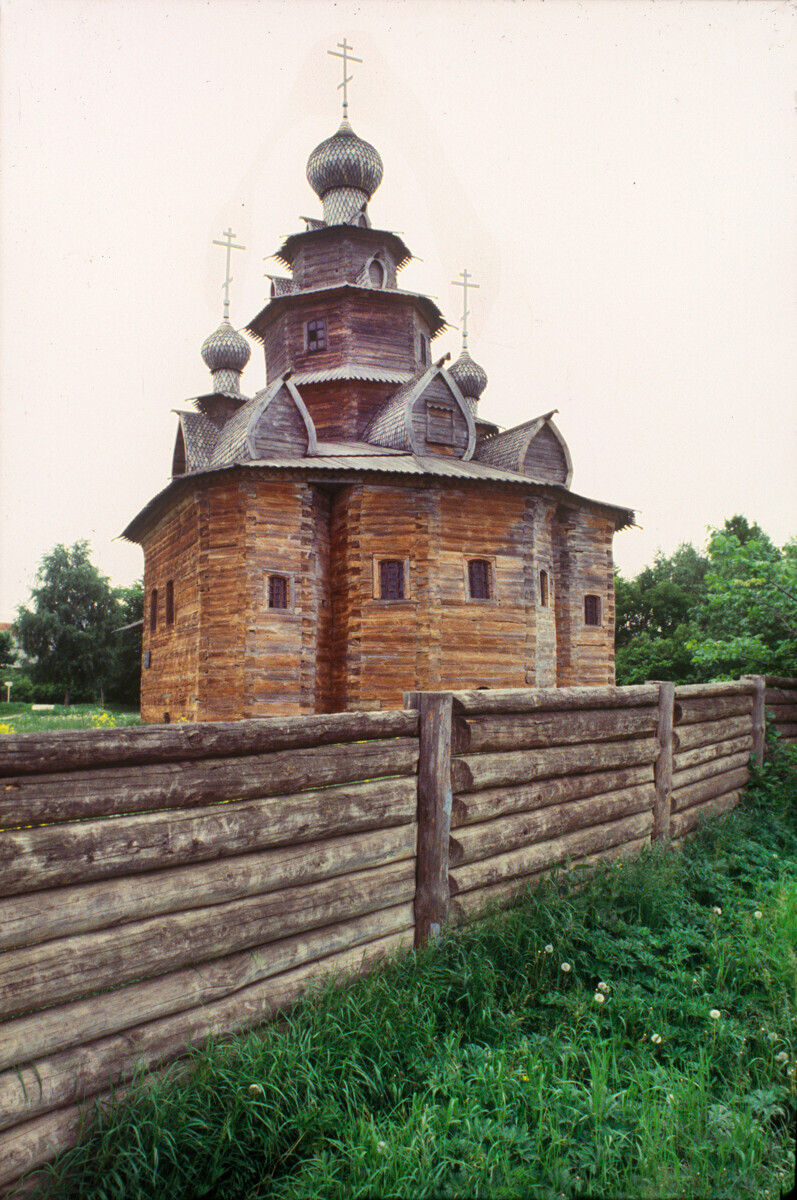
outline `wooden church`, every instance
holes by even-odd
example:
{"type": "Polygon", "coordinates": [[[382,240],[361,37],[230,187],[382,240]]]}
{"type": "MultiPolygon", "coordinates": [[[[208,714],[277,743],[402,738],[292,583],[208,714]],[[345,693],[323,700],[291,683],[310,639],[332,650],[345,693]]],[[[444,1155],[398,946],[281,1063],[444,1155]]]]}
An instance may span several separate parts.
{"type": "MultiPolygon", "coordinates": [[[[548,412],[502,432],[479,409],[488,376],[468,354],[465,324],[462,354],[450,366],[433,354],[432,343],[447,325],[432,299],[400,287],[399,274],[413,256],[398,234],[373,227],[367,207],[382,178],[383,165],[376,148],[357,136],[347,120],[344,40],[344,119],[337,132],[311,152],[306,173],[324,214],[287,239],[275,256],[288,274],[272,277],[268,302],[245,329],[265,350],[267,386],[250,399],[240,392],[240,376],[251,355],[248,341],[225,318],[201,346],[211,385],[179,419],[170,484],[135,517],[123,536],[143,546],[145,595],[141,712],[145,721],[216,720],[399,707],[405,691],[614,683],[613,534],[633,522],[633,511],[575,495],[570,489],[572,469],[568,447],[548,412]]],[[[228,282],[233,233],[226,233],[228,282]]],[[[466,316],[469,276],[463,271],[466,316]]]]}

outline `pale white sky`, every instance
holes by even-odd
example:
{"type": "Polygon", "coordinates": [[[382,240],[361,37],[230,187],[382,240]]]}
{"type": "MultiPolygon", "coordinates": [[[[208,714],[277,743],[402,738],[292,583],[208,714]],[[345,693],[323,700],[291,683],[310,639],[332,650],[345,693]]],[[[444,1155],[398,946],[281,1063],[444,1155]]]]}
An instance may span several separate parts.
{"type": "MultiPolygon", "coordinates": [[[[169,477],[177,409],[209,385],[198,348],[221,319],[224,252],[210,244],[230,225],[248,250],[234,257],[231,320],[242,327],[265,303],[267,256],[321,206],[304,178],[307,156],[339,123],[339,62],[325,53],[346,36],[363,62],[350,89],[350,121],[383,156],[386,175],[369,208],[375,225],[400,231],[418,259],[401,274],[402,286],[431,294],[455,326],[462,295],[451,283],[465,264],[481,287],[471,295],[470,350],[490,376],[481,413],[507,426],[554,408],[574,461],[576,492],[637,508],[642,529],[617,535],[615,558],[626,575],[687,539],[701,545],[707,528],[740,510],[782,543],[797,532],[796,75],[795,4],[628,0],[336,0],[0,0],[0,233],[2,237],[0,467],[0,620],[10,620],[27,595],[38,560],[57,543],[89,538],[94,560],[118,584],[142,573],[141,550],[113,539],[169,477]]],[[[242,388],[250,396],[265,382],[262,353],[256,346],[242,388]]],[[[459,351],[459,334],[449,330],[434,342],[434,355],[459,351]]]]}

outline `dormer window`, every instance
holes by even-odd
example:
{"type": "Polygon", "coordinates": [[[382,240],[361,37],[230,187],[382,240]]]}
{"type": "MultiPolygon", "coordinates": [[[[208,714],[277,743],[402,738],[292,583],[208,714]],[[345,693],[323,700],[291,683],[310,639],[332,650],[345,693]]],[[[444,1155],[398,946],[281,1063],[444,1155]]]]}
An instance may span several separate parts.
{"type": "Polygon", "coordinates": [[[327,349],[327,326],[325,318],[318,318],[309,321],[306,326],[307,344],[307,351],[310,353],[324,351],[327,349]]]}
{"type": "Polygon", "coordinates": [[[382,289],[384,285],[385,275],[385,271],[383,265],[378,259],[374,258],[368,263],[368,275],[370,286],[376,289],[382,289]]]}
{"type": "Polygon", "coordinates": [[[454,407],[442,404],[434,404],[430,402],[427,406],[427,442],[448,445],[454,444],[454,407]]]}

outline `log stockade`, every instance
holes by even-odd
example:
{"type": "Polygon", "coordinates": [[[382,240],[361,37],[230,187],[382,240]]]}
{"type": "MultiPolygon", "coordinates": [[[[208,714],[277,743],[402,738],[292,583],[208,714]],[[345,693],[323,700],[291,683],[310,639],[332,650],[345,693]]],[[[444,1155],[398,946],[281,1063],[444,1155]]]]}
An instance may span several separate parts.
{"type": "Polygon", "coordinates": [[[423,945],[447,925],[474,920],[487,905],[506,907],[555,868],[583,878],[599,863],[635,855],[652,842],[682,839],[706,816],[738,805],[748,779],[751,755],[762,762],[765,720],[773,724],[784,741],[797,741],[797,679],[750,677],[736,682],[678,687],[668,684],[407,693],[403,710],[0,737],[0,1192],[75,1142],[86,1105],[124,1088],[137,1069],[162,1067],[208,1036],[228,1035],[269,1021],[331,971],[341,985],[399,950],[423,945]]]}

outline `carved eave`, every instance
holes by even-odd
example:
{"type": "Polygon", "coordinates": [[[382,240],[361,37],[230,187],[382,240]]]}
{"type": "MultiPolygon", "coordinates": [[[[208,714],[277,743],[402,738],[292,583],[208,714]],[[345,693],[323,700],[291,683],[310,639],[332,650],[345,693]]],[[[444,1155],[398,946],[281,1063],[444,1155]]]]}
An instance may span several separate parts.
{"type": "Polygon", "coordinates": [[[346,294],[376,293],[390,302],[411,300],[429,326],[431,338],[436,337],[447,327],[447,323],[437,305],[424,295],[393,288],[376,289],[346,282],[324,287],[301,290],[288,295],[275,296],[269,300],[263,308],[245,328],[246,332],[262,343],[269,325],[288,307],[299,302],[303,302],[309,297],[316,297],[322,302],[346,294]]]}
{"type": "Polygon", "coordinates": [[[319,223],[317,227],[307,229],[289,236],[277,252],[272,257],[291,270],[294,259],[301,247],[314,239],[326,240],[340,237],[341,233],[373,243],[375,234],[380,237],[396,263],[396,271],[400,270],[410,262],[414,256],[399,236],[391,231],[377,230],[370,226],[366,227],[349,224],[328,226],[319,223]]]}

